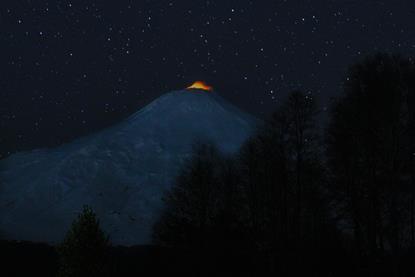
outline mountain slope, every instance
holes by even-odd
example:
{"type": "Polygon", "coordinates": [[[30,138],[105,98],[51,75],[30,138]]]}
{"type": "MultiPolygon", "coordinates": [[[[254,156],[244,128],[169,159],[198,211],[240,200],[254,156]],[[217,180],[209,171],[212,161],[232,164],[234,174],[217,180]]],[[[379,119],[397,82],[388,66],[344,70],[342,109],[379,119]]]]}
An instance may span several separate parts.
{"type": "Polygon", "coordinates": [[[196,140],[208,140],[217,144],[219,148],[228,153],[235,152],[255,128],[256,120],[225,101],[215,94],[196,90],[183,90],[165,94],[120,123],[102,131],[56,148],[38,150],[16,154],[0,162],[0,235],[8,239],[21,239],[56,243],[62,239],[71,222],[84,204],[91,205],[97,213],[106,232],[110,234],[111,241],[115,244],[129,245],[149,243],[153,224],[162,206],[161,196],[170,187],[181,165],[190,156],[192,143],[196,140]]]}

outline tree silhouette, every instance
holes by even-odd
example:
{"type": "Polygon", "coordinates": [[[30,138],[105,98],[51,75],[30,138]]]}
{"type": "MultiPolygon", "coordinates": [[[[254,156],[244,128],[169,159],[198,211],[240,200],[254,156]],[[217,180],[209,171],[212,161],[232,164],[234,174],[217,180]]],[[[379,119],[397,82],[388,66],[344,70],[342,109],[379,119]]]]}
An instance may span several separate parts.
{"type": "Polygon", "coordinates": [[[98,219],[92,209],[87,206],[85,206],[75,221],[74,221],[63,242],[59,245],[58,250],[60,257],[60,263],[59,276],[104,276],[108,273],[107,260],[107,251],[109,246],[109,242],[108,238],[100,228],[98,219]]]}
{"type": "Polygon", "coordinates": [[[324,192],[326,181],[324,168],[318,142],[318,131],[315,125],[317,108],[313,95],[294,90],[282,105],[264,125],[242,148],[239,156],[245,201],[248,211],[248,228],[251,232],[252,251],[268,252],[278,273],[283,274],[293,270],[293,263],[302,263],[304,259],[310,261],[312,258],[307,251],[312,251],[316,253],[327,245],[330,237],[328,233],[336,230],[328,215],[324,192]],[[296,256],[291,260],[290,255],[296,256]]]}
{"type": "MultiPolygon", "coordinates": [[[[408,59],[384,54],[378,54],[352,66],[345,81],[344,95],[334,106],[327,138],[329,159],[336,186],[335,194],[340,203],[338,213],[344,215],[344,219],[352,226],[356,248],[359,254],[374,256],[384,251],[386,247],[398,252],[402,246],[406,236],[404,203],[408,202],[408,197],[403,194],[409,184],[405,180],[409,179],[408,157],[413,139],[411,123],[411,109],[409,105],[409,99],[413,98],[414,90],[410,83],[415,78],[413,67],[408,59]]],[[[413,219],[413,207],[411,211],[413,219]]]]}
{"type": "Polygon", "coordinates": [[[223,209],[221,201],[223,196],[220,192],[219,174],[220,153],[212,144],[198,144],[194,146],[192,157],[183,168],[177,179],[174,188],[165,196],[165,210],[159,222],[155,225],[154,240],[163,244],[174,246],[199,247],[203,248],[209,245],[210,238],[219,210],[223,209]]]}

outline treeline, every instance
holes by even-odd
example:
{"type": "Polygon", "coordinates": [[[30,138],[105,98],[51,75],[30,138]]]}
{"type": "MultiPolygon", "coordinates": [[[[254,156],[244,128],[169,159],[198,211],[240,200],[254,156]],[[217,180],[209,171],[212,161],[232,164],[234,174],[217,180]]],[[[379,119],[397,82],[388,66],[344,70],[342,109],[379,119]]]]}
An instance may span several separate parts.
{"type": "Polygon", "coordinates": [[[208,144],[196,146],[192,157],[177,179],[175,186],[165,198],[166,207],[163,215],[155,227],[154,241],[162,245],[195,250],[201,261],[200,275],[208,274],[212,264],[255,274],[284,276],[305,273],[312,276],[367,275],[406,276],[412,271],[405,259],[409,258],[415,243],[415,65],[413,60],[379,53],[351,67],[344,81],[344,93],[332,106],[328,126],[322,130],[316,121],[319,109],[313,94],[294,91],[287,100],[243,147],[237,155],[230,157],[224,155],[213,145],[208,144]]]}

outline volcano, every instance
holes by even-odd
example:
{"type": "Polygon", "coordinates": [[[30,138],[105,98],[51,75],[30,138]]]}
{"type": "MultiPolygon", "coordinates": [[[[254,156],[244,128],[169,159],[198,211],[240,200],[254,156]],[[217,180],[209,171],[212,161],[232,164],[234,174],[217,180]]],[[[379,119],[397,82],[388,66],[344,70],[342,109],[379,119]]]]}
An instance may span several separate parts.
{"type": "Polygon", "coordinates": [[[43,149],[15,154],[0,162],[0,237],[4,239],[25,240],[53,243],[57,243],[62,240],[72,221],[81,210],[83,205],[90,205],[96,212],[103,228],[114,245],[150,244],[152,227],[163,207],[162,196],[171,187],[183,162],[190,157],[192,146],[195,141],[205,141],[214,142],[224,153],[235,153],[249,136],[253,133],[257,120],[227,102],[214,92],[208,92],[194,88],[167,93],[121,122],[104,130],[52,149],[43,149]]]}

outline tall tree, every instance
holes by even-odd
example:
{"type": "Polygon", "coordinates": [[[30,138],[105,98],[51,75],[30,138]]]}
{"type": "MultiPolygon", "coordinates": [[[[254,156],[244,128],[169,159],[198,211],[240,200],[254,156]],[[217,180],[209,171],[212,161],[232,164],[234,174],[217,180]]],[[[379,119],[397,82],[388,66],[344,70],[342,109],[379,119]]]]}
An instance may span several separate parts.
{"type": "Polygon", "coordinates": [[[257,250],[264,251],[271,251],[275,259],[276,270],[283,275],[288,255],[287,251],[293,253],[299,258],[307,248],[315,251],[327,241],[327,233],[330,222],[326,207],[323,193],[324,177],[325,173],[318,141],[318,131],[315,124],[317,112],[317,106],[312,95],[294,91],[289,97],[257,133],[241,148],[240,158],[242,181],[245,200],[248,210],[248,226],[257,250]]]}
{"type": "Polygon", "coordinates": [[[317,107],[313,95],[309,94],[305,94],[300,91],[294,91],[290,96],[285,107],[289,125],[288,126],[288,146],[290,150],[294,165],[293,171],[295,180],[296,197],[295,218],[299,221],[295,223],[296,226],[294,231],[300,235],[301,229],[301,225],[300,223],[304,215],[303,212],[303,208],[304,188],[306,182],[310,183],[312,181],[303,179],[305,174],[306,165],[311,164],[313,159],[317,158],[317,143],[316,145],[317,133],[315,123],[317,112],[317,107]]]}
{"type": "Polygon", "coordinates": [[[404,71],[404,80],[407,85],[407,95],[405,99],[408,112],[407,133],[408,152],[407,158],[406,171],[411,177],[411,181],[409,187],[409,216],[410,242],[412,248],[415,248],[415,60],[411,59],[409,61],[409,69],[404,71]]]}
{"type": "Polygon", "coordinates": [[[403,179],[406,160],[410,140],[408,136],[409,111],[407,100],[413,92],[409,90],[408,75],[415,79],[408,59],[384,54],[378,54],[363,61],[351,67],[345,81],[344,96],[338,100],[333,109],[331,121],[328,130],[328,151],[331,167],[335,181],[337,198],[341,200],[339,214],[343,214],[353,227],[356,248],[360,254],[368,254],[372,256],[384,249],[386,241],[397,252],[403,243],[403,211],[401,203],[405,200],[402,194],[404,183],[403,179]]]}
{"type": "Polygon", "coordinates": [[[165,208],[161,218],[155,226],[154,235],[154,241],[173,246],[182,246],[203,248],[209,245],[210,237],[220,209],[222,208],[222,202],[223,196],[220,192],[220,181],[219,164],[221,160],[219,152],[212,144],[199,144],[194,147],[193,153],[191,158],[183,168],[176,181],[175,185],[165,198],[165,208]]]}

